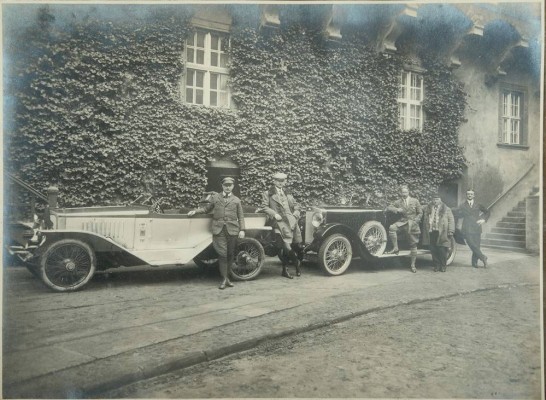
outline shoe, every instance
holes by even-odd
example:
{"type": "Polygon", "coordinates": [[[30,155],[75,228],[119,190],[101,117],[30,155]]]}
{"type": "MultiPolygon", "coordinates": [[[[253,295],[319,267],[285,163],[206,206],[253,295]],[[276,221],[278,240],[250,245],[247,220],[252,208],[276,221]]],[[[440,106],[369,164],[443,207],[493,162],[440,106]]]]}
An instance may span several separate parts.
{"type": "Polygon", "coordinates": [[[412,273],[416,273],[417,271],[415,266],[411,266],[410,268],[412,272],[412,273]]]}
{"type": "Polygon", "coordinates": [[[478,265],[476,264],[472,264],[473,269],[474,268],[478,268],[478,265]]]}
{"type": "Polygon", "coordinates": [[[434,272],[438,272],[438,268],[435,266],[434,265],[433,270],[434,272]]]}
{"type": "Polygon", "coordinates": [[[487,256],[484,256],[483,261],[482,259],[484,266],[484,268],[487,268],[488,264],[487,260],[488,262],[488,260],[487,256]]]}
{"type": "Polygon", "coordinates": [[[226,286],[226,283],[224,282],[222,282],[219,287],[220,290],[224,290],[226,286]]]}
{"type": "Polygon", "coordinates": [[[226,286],[230,287],[234,287],[233,283],[232,282],[228,280],[226,283],[226,286]]]}
{"type": "Polygon", "coordinates": [[[281,274],[281,276],[282,276],[289,279],[293,279],[293,277],[294,276],[290,275],[290,273],[285,269],[284,268],[281,274]]]}
{"type": "Polygon", "coordinates": [[[384,253],[387,254],[392,254],[397,255],[399,254],[399,250],[398,248],[394,248],[391,250],[384,253]]]}
{"type": "Polygon", "coordinates": [[[298,262],[296,264],[296,276],[300,277],[301,276],[301,272],[300,267],[301,263],[298,259],[298,262]]]}
{"type": "Polygon", "coordinates": [[[444,265],[441,269],[441,272],[446,272],[446,268],[444,265]]]}

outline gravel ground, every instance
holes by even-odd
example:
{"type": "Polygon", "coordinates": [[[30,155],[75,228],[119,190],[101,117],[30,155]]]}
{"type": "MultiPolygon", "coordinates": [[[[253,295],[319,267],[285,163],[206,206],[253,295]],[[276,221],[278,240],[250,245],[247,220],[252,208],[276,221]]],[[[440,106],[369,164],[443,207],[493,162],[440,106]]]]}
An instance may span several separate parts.
{"type": "Polygon", "coordinates": [[[540,289],[537,285],[486,290],[440,300],[400,306],[363,316],[325,328],[264,343],[255,349],[127,386],[101,395],[105,397],[186,398],[225,397],[340,397],[475,398],[541,398],[540,321],[539,317],[540,289]]]}

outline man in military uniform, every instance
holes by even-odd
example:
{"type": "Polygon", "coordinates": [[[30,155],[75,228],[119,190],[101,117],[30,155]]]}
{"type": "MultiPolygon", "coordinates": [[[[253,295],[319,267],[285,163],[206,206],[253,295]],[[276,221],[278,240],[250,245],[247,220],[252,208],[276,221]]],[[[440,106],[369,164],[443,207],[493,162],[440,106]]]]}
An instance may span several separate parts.
{"type": "Polygon", "coordinates": [[[188,213],[189,217],[198,214],[213,212],[212,226],[213,242],[213,246],[219,256],[219,264],[220,270],[223,280],[218,289],[225,289],[226,286],[233,287],[233,283],[229,280],[228,267],[232,265],[234,260],[237,237],[241,238],[245,238],[245,226],[244,215],[240,199],[232,194],[234,183],[234,178],[228,177],[222,178],[222,185],[223,191],[212,195],[208,204],[200,208],[193,210],[188,213]]]}
{"type": "Polygon", "coordinates": [[[277,245],[279,249],[279,257],[283,263],[282,276],[291,279],[293,278],[287,270],[287,258],[296,266],[296,276],[301,276],[300,261],[295,251],[302,242],[302,235],[298,223],[300,216],[300,206],[291,194],[285,187],[287,178],[287,175],[283,173],[277,173],[272,176],[273,180],[273,184],[267,191],[263,192],[261,207],[273,222],[273,226],[277,237],[277,245]]]}
{"type": "Polygon", "coordinates": [[[419,200],[409,196],[409,187],[403,184],[400,188],[400,198],[387,207],[387,211],[396,215],[397,219],[394,223],[389,226],[389,237],[392,243],[392,249],[387,254],[399,254],[397,235],[398,230],[406,233],[408,237],[408,242],[410,247],[411,271],[415,273],[416,271],[415,263],[417,255],[417,245],[419,241],[420,231],[420,223],[423,213],[419,200]]]}

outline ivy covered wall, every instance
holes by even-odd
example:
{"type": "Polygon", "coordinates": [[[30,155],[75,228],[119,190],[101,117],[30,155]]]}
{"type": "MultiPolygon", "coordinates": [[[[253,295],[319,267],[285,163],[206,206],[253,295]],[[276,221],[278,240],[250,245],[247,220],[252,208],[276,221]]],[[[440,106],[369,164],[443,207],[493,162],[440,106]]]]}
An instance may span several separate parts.
{"type": "Polygon", "coordinates": [[[464,118],[465,94],[449,70],[434,58],[423,59],[426,117],[423,132],[399,130],[397,98],[399,74],[408,58],[378,53],[359,31],[345,33],[339,44],[325,42],[315,23],[307,18],[304,7],[299,6],[297,12],[285,11],[282,29],[272,32],[259,32],[255,23],[235,18],[231,34],[230,86],[236,109],[226,110],[185,105],[180,98],[180,81],[183,71],[184,39],[191,33],[191,10],[182,15],[159,15],[152,19],[114,24],[103,21],[84,21],[61,29],[48,26],[48,34],[28,43],[36,57],[21,63],[15,129],[7,135],[6,168],[44,192],[49,185],[59,185],[63,206],[110,204],[130,201],[151,186],[174,207],[195,206],[206,184],[206,164],[212,159],[229,158],[241,167],[241,197],[249,204],[258,204],[261,192],[270,184],[270,175],[275,171],[287,172],[296,198],[305,204],[337,204],[342,196],[353,196],[353,203],[376,205],[393,196],[399,183],[408,183],[414,193],[425,201],[441,182],[458,178],[464,165],[464,158],[457,144],[458,129],[464,118]]]}

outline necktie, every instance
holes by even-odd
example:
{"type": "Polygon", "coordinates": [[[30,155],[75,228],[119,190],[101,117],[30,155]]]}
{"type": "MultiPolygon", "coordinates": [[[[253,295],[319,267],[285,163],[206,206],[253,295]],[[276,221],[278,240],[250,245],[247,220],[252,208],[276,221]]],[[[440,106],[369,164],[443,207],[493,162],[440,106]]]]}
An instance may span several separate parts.
{"type": "Polygon", "coordinates": [[[438,208],[436,205],[434,208],[434,213],[433,226],[434,230],[438,230],[437,224],[438,220],[438,208]]]}

